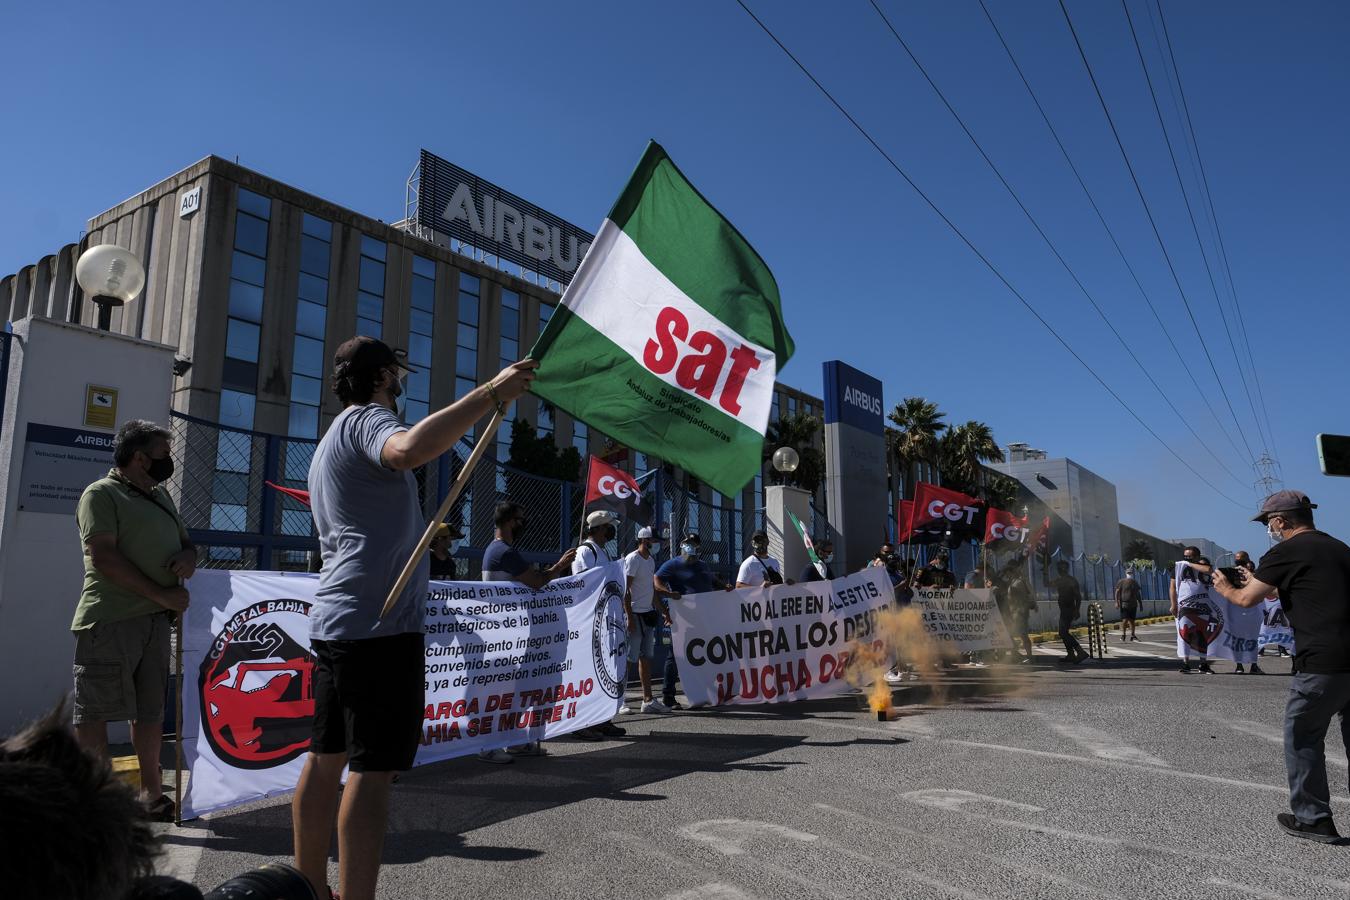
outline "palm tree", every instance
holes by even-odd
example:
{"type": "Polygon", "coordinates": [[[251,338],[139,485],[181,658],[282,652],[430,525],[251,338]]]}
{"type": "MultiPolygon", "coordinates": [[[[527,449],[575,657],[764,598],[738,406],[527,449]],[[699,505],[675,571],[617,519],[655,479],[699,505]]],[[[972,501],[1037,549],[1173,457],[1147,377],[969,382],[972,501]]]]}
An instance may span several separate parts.
{"type": "Polygon", "coordinates": [[[988,424],[972,420],[949,429],[939,443],[939,461],[944,480],[968,493],[976,493],[980,488],[984,470],[982,463],[1004,461],[1005,457],[988,424]]]}
{"type": "Polygon", "coordinates": [[[985,470],[985,481],[983,487],[983,498],[994,508],[1015,512],[1014,507],[1021,491],[1021,484],[1017,480],[1001,474],[991,473],[985,470]]]}
{"type": "Polygon", "coordinates": [[[1149,568],[1153,567],[1155,553],[1150,543],[1142,539],[1137,538],[1127,543],[1122,555],[1125,560],[1137,568],[1149,568]]]}
{"type": "Polygon", "coordinates": [[[768,470],[771,481],[798,487],[814,493],[823,481],[825,474],[825,461],[823,452],[817,447],[817,440],[821,433],[822,423],[819,418],[805,413],[784,416],[770,424],[766,432],[762,453],[762,461],[768,464],[776,449],[787,446],[795,450],[799,457],[799,466],[793,473],[780,473],[769,465],[768,470]]]}
{"type": "Polygon", "coordinates": [[[894,427],[886,427],[887,458],[890,462],[897,496],[902,494],[906,485],[914,484],[914,467],[920,463],[936,464],[938,460],[939,435],[947,426],[943,421],[945,415],[936,404],[919,397],[903,398],[886,417],[894,427]]]}

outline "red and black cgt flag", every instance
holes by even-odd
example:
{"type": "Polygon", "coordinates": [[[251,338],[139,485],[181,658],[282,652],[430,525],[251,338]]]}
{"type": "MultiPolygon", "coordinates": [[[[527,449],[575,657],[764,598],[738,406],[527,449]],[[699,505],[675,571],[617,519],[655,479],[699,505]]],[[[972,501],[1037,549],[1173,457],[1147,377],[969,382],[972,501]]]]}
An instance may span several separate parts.
{"type": "Polygon", "coordinates": [[[595,456],[590,456],[589,461],[584,515],[594,510],[608,510],[620,518],[630,520],[642,525],[650,524],[653,517],[652,503],[642,497],[642,489],[637,480],[627,473],[606,463],[595,456]]]}
{"type": "Polygon", "coordinates": [[[901,542],[924,543],[942,542],[955,546],[965,540],[983,541],[985,535],[986,505],[983,501],[960,492],[926,483],[919,483],[914,500],[907,506],[908,501],[902,501],[899,514],[901,526],[905,533],[900,538],[901,542]]]}
{"type": "Polygon", "coordinates": [[[1047,514],[1037,529],[1030,542],[1031,549],[1043,571],[1048,569],[1050,558],[1050,541],[1051,517],[1047,514]]]}
{"type": "Polygon", "coordinates": [[[1017,516],[1004,510],[989,508],[987,512],[984,545],[992,550],[1015,550],[1025,545],[1029,537],[1028,518],[1017,516]]]}

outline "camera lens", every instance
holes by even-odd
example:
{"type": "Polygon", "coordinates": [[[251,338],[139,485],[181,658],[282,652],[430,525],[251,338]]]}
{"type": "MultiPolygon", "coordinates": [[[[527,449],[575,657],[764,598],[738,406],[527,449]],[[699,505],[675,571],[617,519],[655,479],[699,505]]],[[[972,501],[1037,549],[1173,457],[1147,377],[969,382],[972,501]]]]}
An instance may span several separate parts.
{"type": "Polygon", "coordinates": [[[205,894],[203,900],[318,900],[316,893],[306,877],[298,870],[286,864],[269,863],[230,879],[205,894]]]}

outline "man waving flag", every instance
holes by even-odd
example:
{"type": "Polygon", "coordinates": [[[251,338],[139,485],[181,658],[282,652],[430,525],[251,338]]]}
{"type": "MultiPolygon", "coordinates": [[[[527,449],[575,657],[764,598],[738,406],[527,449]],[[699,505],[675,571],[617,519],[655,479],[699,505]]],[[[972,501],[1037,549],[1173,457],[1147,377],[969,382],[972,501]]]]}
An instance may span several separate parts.
{"type": "Polygon", "coordinates": [[[530,356],[541,362],[532,392],[627,446],[677,464],[723,494],[736,494],[758,470],[776,375],[795,349],[783,322],[777,285],[766,265],[735,228],[693,188],[658,145],[652,141],[600,231],[530,356]]]}

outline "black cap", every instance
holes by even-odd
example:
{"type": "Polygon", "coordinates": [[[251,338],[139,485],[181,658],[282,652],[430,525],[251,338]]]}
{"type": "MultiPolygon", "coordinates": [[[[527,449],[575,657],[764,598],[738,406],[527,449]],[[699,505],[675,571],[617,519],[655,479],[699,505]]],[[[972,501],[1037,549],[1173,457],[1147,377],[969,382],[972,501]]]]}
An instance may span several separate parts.
{"type": "Polygon", "coordinates": [[[1307,495],[1301,492],[1293,490],[1281,490],[1270,495],[1265,499],[1257,515],[1251,521],[1265,523],[1269,516],[1277,513],[1301,509],[1306,510],[1317,509],[1317,504],[1312,503],[1307,495]]]}
{"type": "Polygon", "coordinates": [[[690,541],[701,544],[701,540],[697,532],[690,531],[680,540],[683,542],[690,542],[690,541]]]}
{"type": "Polygon", "coordinates": [[[335,365],[340,366],[344,364],[357,369],[380,369],[392,365],[397,366],[409,372],[418,371],[407,363],[406,351],[392,349],[379,339],[363,335],[358,335],[346,341],[338,347],[334,357],[335,365]]]}

